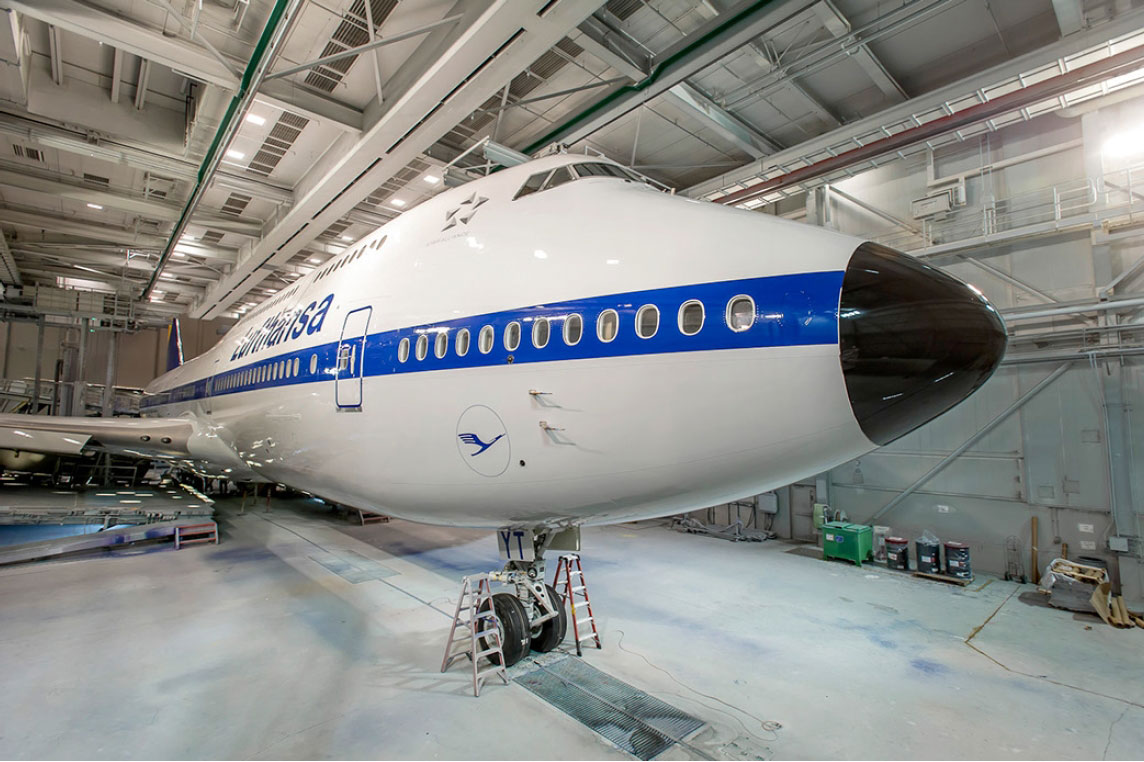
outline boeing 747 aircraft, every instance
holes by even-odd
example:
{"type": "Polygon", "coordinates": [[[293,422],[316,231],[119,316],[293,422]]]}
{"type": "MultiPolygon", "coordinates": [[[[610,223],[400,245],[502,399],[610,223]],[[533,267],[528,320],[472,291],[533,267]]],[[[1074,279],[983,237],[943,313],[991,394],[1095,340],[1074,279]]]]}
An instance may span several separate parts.
{"type": "Polygon", "coordinates": [[[559,154],[516,166],[442,193],[391,222],[247,315],[213,349],[161,376],[146,388],[143,420],[0,416],[0,447],[57,452],[103,449],[185,461],[201,471],[240,480],[280,483],[349,505],[425,523],[500,529],[504,576],[518,593],[497,595],[507,663],[562,639],[564,620],[544,583],[544,550],[578,546],[578,527],[669,515],[774,489],[838,465],[903,436],[957,404],[988,380],[1003,355],[1007,335],[1000,317],[978,290],[914,259],[874,243],[770,216],[664,194],[615,162],[559,154]]]}

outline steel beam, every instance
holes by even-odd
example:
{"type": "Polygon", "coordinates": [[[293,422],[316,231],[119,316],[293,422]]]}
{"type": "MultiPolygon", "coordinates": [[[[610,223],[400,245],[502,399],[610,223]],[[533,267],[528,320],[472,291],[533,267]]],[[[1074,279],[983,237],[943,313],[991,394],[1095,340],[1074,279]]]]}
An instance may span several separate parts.
{"type": "Polygon", "coordinates": [[[14,260],[5,235],[0,231],[0,282],[5,285],[22,286],[22,282],[19,269],[14,260]]]}
{"type": "Polygon", "coordinates": [[[404,32],[375,40],[357,47],[351,48],[305,63],[266,75],[265,80],[270,81],[306,71],[322,65],[360,55],[384,46],[426,34],[440,27],[452,25],[461,20],[464,14],[453,14],[442,19],[404,32]]]}
{"type": "Polygon", "coordinates": [[[1097,29],[1084,31],[928,93],[917,97],[799,144],[767,158],[764,162],[753,162],[687,189],[686,194],[692,197],[704,197],[734,185],[747,183],[770,169],[804,162],[806,157],[828,152],[835,146],[854,145],[857,137],[881,132],[884,126],[912,121],[914,115],[930,113],[951,102],[957,102],[978,91],[1100,46],[1107,46],[1109,40],[1137,32],[1144,23],[1144,10],[1136,10],[1121,15],[1097,29]]]}
{"type": "Polygon", "coordinates": [[[296,186],[307,190],[236,266],[191,310],[192,317],[216,317],[261,281],[259,273],[279,267],[411,162],[518,74],[523,64],[534,60],[551,47],[599,6],[599,0],[565,0],[547,9],[544,17],[537,14],[548,4],[541,0],[496,0],[488,5],[459,2],[455,8],[465,16],[458,24],[434,30],[390,80],[385,106],[365,109],[373,118],[356,143],[338,152],[337,160],[314,168],[296,186]]]}
{"type": "Polygon", "coordinates": [[[683,81],[670,89],[665,95],[676,103],[687,107],[691,113],[697,114],[708,126],[745,153],[756,158],[774,153],[779,150],[779,146],[733,114],[719,106],[706,95],[689,83],[683,81]]]}
{"type": "Polygon", "coordinates": [[[234,90],[238,83],[237,77],[203,48],[181,39],[165,35],[77,0],[0,0],[0,9],[9,9],[78,35],[108,44],[164,66],[193,79],[234,90]]]}
{"type": "Polygon", "coordinates": [[[983,427],[888,503],[866,519],[866,524],[872,524],[901,503],[997,427],[1055,381],[1068,370],[1072,362],[1065,362],[1006,408],[983,427]]]}
{"type": "Polygon", "coordinates": [[[1059,303],[1059,300],[1021,280],[976,258],[961,253],[959,259],[971,264],[1001,280],[1043,300],[1049,303],[1059,303]]]}
{"type": "Polygon", "coordinates": [[[1052,5],[1062,37],[1078,32],[1085,28],[1086,24],[1083,8],[1083,0],[1052,0],[1052,5]]]}
{"type": "Polygon", "coordinates": [[[59,28],[53,25],[48,25],[50,64],[50,68],[52,80],[57,86],[62,86],[63,80],[62,43],[60,37],[60,32],[59,28]]]}
{"type": "MultiPolygon", "coordinates": [[[[867,45],[861,44],[849,50],[850,57],[869,77],[884,95],[893,102],[900,102],[906,99],[907,95],[901,86],[869,49],[867,45]]],[[[813,6],[815,15],[831,35],[842,40],[848,37],[851,31],[851,24],[830,0],[821,0],[813,6]]]]}
{"type": "Polygon", "coordinates": [[[151,62],[147,59],[140,59],[134,99],[134,106],[136,110],[141,110],[145,107],[146,94],[149,81],[151,62]]]}
{"type": "Polygon", "coordinates": [[[524,153],[531,153],[555,142],[572,144],[586,137],[641,105],[660,95],[771,29],[813,6],[817,0],[776,0],[769,3],[747,2],[719,15],[659,55],[653,73],[638,83],[625,87],[606,95],[568,122],[557,126],[524,149],[524,153]]]}
{"type": "Polygon", "coordinates": [[[361,132],[364,122],[362,111],[281,79],[271,82],[264,82],[255,96],[256,102],[264,103],[274,108],[296,114],[310,120],[333,126],[343,131],[356,134],[361,132]]]}
{"type": "Polygon", "coordinates": [[[110,99],[112,103],[118,103],[120,97],[123,68],[124,50],[115,47],[113,57],[110,90],[110,99]]]}
{"type": "Polygon", "coordinates": [[[43,233],[49,230],[53,233],[79,236],[88,240],[119,244],[126,247],[161,248],[167,239],[161,236],[145,233],[140,233],[120,227],[85,221],[59,215],[49,214],[39,210],[16,209],[9,206],[0,206],[0,223],[13,227],[31,230],[43,233]]]}

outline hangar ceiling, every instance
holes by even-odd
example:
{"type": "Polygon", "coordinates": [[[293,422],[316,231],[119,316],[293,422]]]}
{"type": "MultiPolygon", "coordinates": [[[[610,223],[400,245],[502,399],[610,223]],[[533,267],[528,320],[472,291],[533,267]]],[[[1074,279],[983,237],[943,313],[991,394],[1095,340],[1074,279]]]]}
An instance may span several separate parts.
{"type": "MultiPolygon", "coordinates": [[[[1144,58],[1144,14],[1134,2],[1091,0],[133,0],[0,0],[5,15],[0,34],[0,180],[1,280],[9,287],[73,287],[105,293],[107,305],[137,323],[165,321],[178,312],[198,317],[237,317],[368,232],[442,189],[443,167],[484,138],[525,153],[540,153],[555,143],[616,158],[680,193],[757,209],[872,166],[1138,85],[1144,58]]],[[[472,177],[490,170],[478,151],[457,162],[472,177]]]]}

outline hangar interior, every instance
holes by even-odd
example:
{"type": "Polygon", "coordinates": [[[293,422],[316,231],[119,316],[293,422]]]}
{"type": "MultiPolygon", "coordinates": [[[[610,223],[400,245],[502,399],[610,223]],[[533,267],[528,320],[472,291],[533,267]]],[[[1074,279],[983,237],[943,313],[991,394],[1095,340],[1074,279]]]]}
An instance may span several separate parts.
{"type": "MultiPolygon", "coordinates": [[[[551,150],[606,156],[640,173],[665,192],[828,228],[888,245],[976,286],[1005,318],[1010,340],[1000,370],[967,402],[889,446],[751,502],[697,509],[689,518],[596,529],[584,537],[606,647],[585,660],[708,723],[656,758],[981,756],[1132,757],[1144,741],[1139,630],[1117,631],[1091,616],[1020,604],[1052,558],[1101,564],[1129,610],[1144,610],[1144,215],[1144,86],[1144,7],[1128,0],[0,0],[0,255],[3,412],[137,416],[141,388],[165,370],[168,322],[180,315],[188,357],[212,347],[236,321],[384,224],[442,191],[551,150]],[[968,545],[977,579],[964,588],[820,562],[822,506],[851,522],[882,526],[911,541],[925,531],[968,545]],[[728,544],[675,531],[730,535],[737,529],[774,540],[728,544]],[[861,684],[827,686],[843,661],[861,684]]],[[[88,559],[0,568],[8,642],[50,654],[10,667],[4,715],[27,717],[22,729],[0,738],[5,756],[253,756],[640,757],[522,690],[490,687],[474,713],[461,682],[435,672],[459,576],[490,565],[488,536],[400,523],[337,527],[308,498],[287,498],[266,514],[217,497],[223,544],[177,556],[119,551],[88,559]],[[79,707],[130,694],[131,717],[108,729],[108,714],[79,707]],[[59,621],[101,642],[99,667],[55,626],[59,621]],[[104,633],[134,627],[144,648],[104,633]],[[163,676],[138,689],[132,677],[149,670],[163,676]],[[185,701],[196,727],[168,707],[185,701]],[[78,721],[61,730],[48,709],[78,721]],[[239,685],[246,664],[263,680],[239,685]],[[167,664],[181,652],[201,667],[167,664]],[[521,734],[521,719],[545,729],[521,734]]],[[[8,510],[8,524],[61,523],[30,510],[8,510]]]]}

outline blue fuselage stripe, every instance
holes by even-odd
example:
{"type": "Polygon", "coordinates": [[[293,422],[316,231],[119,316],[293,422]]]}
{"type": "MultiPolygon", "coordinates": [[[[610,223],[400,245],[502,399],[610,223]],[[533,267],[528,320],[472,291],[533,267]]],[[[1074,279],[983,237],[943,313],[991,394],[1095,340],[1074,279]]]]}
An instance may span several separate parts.
{"type": "Polygon", "coordinates": [[[353,368],[341,372],[342,379],[515,364],[730,349],[838,344],[838,307],[843,275],[842,270],[717,282],[600,296],[554,304],[538,305],[367,334],[363,354],[360,335],[261,358],[207,378],[201,379],[146,397],[140,407],[149,411],[163,405],[274,387],[337,380],[338,349],[341,343],[355,343],[353,368]],[[727,327],[726,310],[731,300],[740,295],[749,296],[755,303],[755,317],[750,329],[738,333],[727,327]],[[701,330],[691,336],[683,334],[677,321],[681,305],[695,299],[703,304],[705,316],[701,330]],[[654,335],[645,339],[636,335],[636,315],[645,304],[659,308],[659,325],[654,335]],[[615,310],[619,317],[618,335],[609,343],[598,339],[595,321],[605,310],[615,310]],[[562,335],[566,316],[579,314],[583,322],[582,336],[575,345],[567,346],[562,335]],[[550,319],[549,341],[542,349],[532,345],[532,328],[538,318],[550,319]],[[486,354],[479,351],[480,329],[488,324],[496,330],[493,348],[486,354]],[[505,348],[505,329],[513,322],[520,322],[520,343],[513,351],[505,348]],[[455,338],[463,327],[470,330],[469,351],[463,356],[456,355],[455,338]],[[446,356],[435,357],[434,339],[443,330],[449,338],[446,356]],[[427,356],[422,361],[416,358],[417,339],[427,334],[427,356]],[[403,363],[397,358],[400,341],[410,339],[409,358],[403,363]],[[271,368],[293,366],[297,359],[298,372],[272,377],[271,368]]]}

